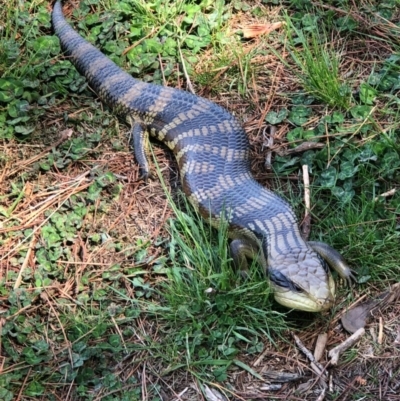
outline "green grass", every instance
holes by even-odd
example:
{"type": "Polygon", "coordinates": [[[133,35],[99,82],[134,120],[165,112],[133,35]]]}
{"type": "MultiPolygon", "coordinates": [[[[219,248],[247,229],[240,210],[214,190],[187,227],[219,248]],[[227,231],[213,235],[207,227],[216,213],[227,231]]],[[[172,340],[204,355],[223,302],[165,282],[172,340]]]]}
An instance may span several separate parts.
{"type": "MultiPolygon", "coordinates": [[[[301,165],[308,164],[312,182],[312,238],[326,242],[338,249],[358,273],[358,285],[350,290],[340,286],[337,306],[327,314],[313,315],[285,311],[274,302],[261,268],[254,263],[246,280],[232,268],[228,253],[226,229],[214,230],[191,209],[176,187],[175,165],[167,163],[162,148],[154,148],[162,180],[145,185],[136,183],[137,171],[124,138],[128,128],[99,103],[76,70],[61,56],[58,41],[52,36],[47,2],[8,2],[0,5],[0,89],[0,160],[2,171],[0,186],[0,367],[0,400],[151,400],[172,399],[184,389],[194,400],[209,385],[236,399],[260,387],[263,367],[279,370],[297,369],[297,362],[286,357],[296,355],[288,329],[295,330],[311,348],[315,333],[330,332],[332,344],[341,340],[334,332],[336,313],[362,296],[373,296],[398,281],[400,195],[379,196],[400,185],[399,92],[398,1],[360,2],[356,11],[353,2],[334,2],[339,14],[324,2],[293,1],[273,16],[286,22],[286,28],[252,41],[242,41],[235,19],[241,13],[241,24],[264,22],[271,12],[261,3],[210,1],[149,2],[145,1],[81,2],[78,10],[69,5],[75,28],[127,71],[149,82],[185,87],[182,58],[197,91],[227,107],[245,121],[254,147],[254,171],[262,185],[268,185],[290,201],[300,219],[304,212],[301,165]],[[276,124],[279,129],[272,160],[273,179],[268,178],[258,125],[276,124]],[[292,150],[305,141],[325,146],[287,155],[280,150],[292,150]],[[61,130],[70,129],[72,136],[55,145],[61,130]],[[263,355],[262,365],[253,365],[263,355]]],[[[344,386],[334,389],[328,399],[377,399],[377,391],[390,381],[361,350],[369,345],[369,337],[346,353],[334,378],[344,386]],[[348,393],[353,371],[372,378],[368,384],[348,393]]],[[[394,316],[399,316],[394,307],[385,316],[385,345],[374,347],[377,358],[389,347],[395,358],[397,350],[390,341],[395,334],[394,316]]],[[[390,358],[382,358],[382,371],[397,371],[390,358]]],[[[289,384],[286,391],[288,397],[298,384],[289,384]]],[[[275,392],[261,392],[262,396],[274,399],[275,392]]]]}
{"type": "Polygon", "coordinates": [[[351,103],[351,88],[345,84],[345,79],[340,77],[340,66],[343,64],[342,51],[339,44],[328,41],[327,34],[318,30],[313,30],[310,32],[296,28],[288,16],[286,22],[288,41],[287,46],[290,56],[298,70],[294,72],[301,82],[305,90],[312,96],[328,106],[340,109],[347,110],[351,103]]]}

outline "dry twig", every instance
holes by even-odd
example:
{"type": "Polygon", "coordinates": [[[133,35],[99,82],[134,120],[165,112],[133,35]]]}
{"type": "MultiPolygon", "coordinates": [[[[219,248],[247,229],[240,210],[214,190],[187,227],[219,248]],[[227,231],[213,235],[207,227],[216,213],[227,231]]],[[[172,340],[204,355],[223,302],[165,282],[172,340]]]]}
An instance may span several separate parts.
{"type": "Polygon", "coordinates": [[[31,239],[28,249],[21,267],[18,273],[18,275],[14,285],[14,290],[18,288],[19,288],[20,285],[22,281],[22,277],[24,272],[28,265],[31,258],[31,255],[33,251],[36,241],[37,238],[35,234],[34,234],[31,239]]]}
{"type": "Polygon", "coordinates": [[[300,339],[300,338],[293,334],[293,337],[298,347],[305,355],[310,361],[310,365],[311,367],[314,371],[320,378],[325,379],[327,378],[326,374],[325,369],[314,357],[310,350],[307,349],[300,339]]]}
{"type": "Polygon", "coordinates": [[[188,90],[193,94],[195,94],[195,92],[189,76],[187,72],[187,71],[184,58],[180,46],[179,48],[179,52],[181,60],[183,71],[185,77],[188,90]]]}
{"type": "Polygon", "coordinates": [[[303,238],[308,241],[310,235],[311,227],[311,216],[310,212],[311,208],[310,193],[310,185],[308,169],[308,165],[304,165],[302,166],[303,174],[304,192],[305,208],[305,214],[301,227],[303,238]]]}
{"type": "Polygon", "coordinates": [[[316,361],[319,361],[322,357],[325,350],[328,338],[328,334],[324,333],[319,335],[318,336],[316,344],[314,351],[314,357],[316,361]]]}
{"type": "Polygon", "coordinates": [[[330,361],[331,365],[336,365],[338,362],[340,354],[349,348],[357,342],[358,342],[360,338],[364,335],[365,331],[365,328],[361,328],[358,330],[343,342],[334,348],[330,350],[328,354],[331,359],[330,361]]]}

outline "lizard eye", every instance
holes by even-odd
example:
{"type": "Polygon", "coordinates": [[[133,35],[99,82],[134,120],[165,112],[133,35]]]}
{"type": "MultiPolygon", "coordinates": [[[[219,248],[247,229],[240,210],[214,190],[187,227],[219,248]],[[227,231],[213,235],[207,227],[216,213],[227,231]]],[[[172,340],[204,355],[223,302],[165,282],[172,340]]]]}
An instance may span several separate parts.
{"type": "Polygon", "coordinates": [[[268,270],[268,275],[270,280],[275,284],[280,287],[286,288],[292,291],[300,293],[305,291],[304,290],[290,279],[282,273],[276,270],[268,270]]]}

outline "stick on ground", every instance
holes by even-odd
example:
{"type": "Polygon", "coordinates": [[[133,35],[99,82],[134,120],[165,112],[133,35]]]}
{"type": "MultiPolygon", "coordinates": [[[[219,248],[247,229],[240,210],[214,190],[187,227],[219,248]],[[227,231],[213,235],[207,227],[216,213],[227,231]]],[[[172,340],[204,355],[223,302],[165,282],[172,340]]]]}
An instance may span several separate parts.
{"type": "Polygon", "coordinates": [[[329,351],[328,355],[331,359],[330,363],[335,366],[338,362],[340,354],[342,353],[356,343],[363,336],[365,332],[365,328],[361,328],[358,330],[343,342],[339,345],[329,351]]]}

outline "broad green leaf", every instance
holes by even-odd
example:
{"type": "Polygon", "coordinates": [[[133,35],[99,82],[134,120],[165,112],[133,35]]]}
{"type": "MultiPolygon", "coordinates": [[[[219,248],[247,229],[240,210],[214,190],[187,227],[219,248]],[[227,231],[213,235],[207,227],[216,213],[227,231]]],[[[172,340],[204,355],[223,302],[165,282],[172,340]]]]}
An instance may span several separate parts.
{"type": "Polygon", "coordinates": [[[357,120],[362,120],[366,119],[369,115],[372,109],[372,107],[368,105],[359,105],[352,107],[350,110],[351,115],[357,120]]]}
{"type": "Polygon", "coordinates": [[[351,201],[351,200],[354,196],[355,192],[354,190],[346,191],[344,188],[340,187],[335,187],[331,189],[332,194],[336,196],[340,201],[342,203],[347,203],[351,201]]]}
{"type": "Polygon", "coordinates": [[[309,107],[301,106],[297,106],[293,107],[288,116],[289,121],[290,121],[294,124],[300,126],[304,124],[308,121],[308,118],[311,113],[311,109],[309,107]]]}
{"type": "Polygon", "coordinates": [[[303,128],[301,127],[296,127],[287,133],[287,140],[290,142],[295,142],[304,137],[305,132],[303,128]]]}
{"type": "Polygon", "coordinates": [[[55,36],[39,36],[33,43],[33,47],[36,52],[42,55],[46,55],[50,53],[57,53],[59,50],[59,39],[55,36]]]}
{"type": "Polygon", "coordinates": [[[337,177],[337,171],[335,167],[331,166],[329,167],[323,171],[321,173],[318,180],[318,184],[326,188],[331,188],[335,185],[337,177]]]}
{"type": "Polygon", "coordinates": [[[36,381],[32,381],[34,382],[29,383],[24,392],[27,396],[34,397],[43,395],[45,388],[42,384],[36,381]]]}
{"type": "Polygon", "coordinates": [[[287,116],[288,114],[288,110],[286,109],[281,109],[277,112],[273,111],[271,111],[266,115],[265,120],[269,123],[273,125],[281,123],[287,116]]]}
{"type": "Polygon", "coordinates": [[[20,97],[23,93],[23,86],[22,82],[12,78],[0,78],[0,102],[5,102],[5,103],[9,102],[14,99],[20,97]]]}
{"type": "Polygon", "coordinates": [[[342,180],[353,177],[355,175],[359,168],[358,166],[354,166],[354,164],[350,161],[343,161],[340,166],[340,171],[338,175],[338,178],[342,180]]]}
{"type": "Polygon", "coordinates": [[[360,86],[360,98],[363,103],[367,105],[371,105],[373,104],[377,94],[377,90],[372,87],[366,83],[362,83],[360,86]]]}

